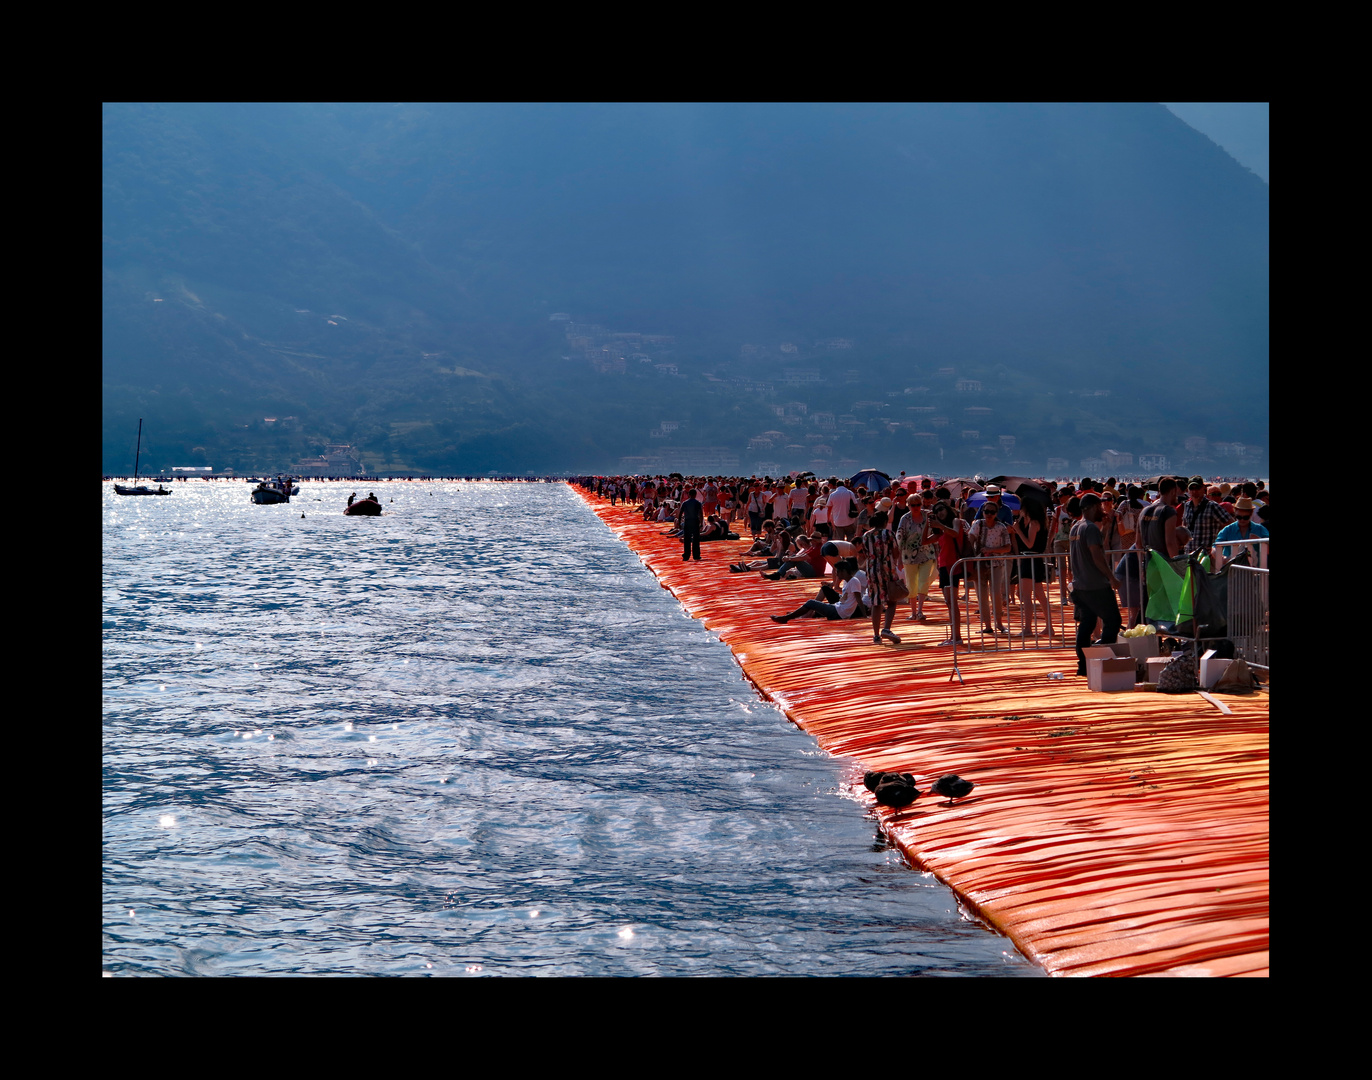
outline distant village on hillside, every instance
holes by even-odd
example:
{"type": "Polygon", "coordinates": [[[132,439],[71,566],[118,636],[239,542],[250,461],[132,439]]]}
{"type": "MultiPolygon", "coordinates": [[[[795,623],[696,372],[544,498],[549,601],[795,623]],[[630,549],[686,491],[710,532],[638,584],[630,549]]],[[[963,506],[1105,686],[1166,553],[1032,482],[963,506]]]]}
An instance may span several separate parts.
{"type": "MultiPolygon", "coordinates": [[[[737,445],[683,445],[690,437],[689,426],[679,419],[663,419],[646,431],[644,452],[620,457],[617,468],[625,473],[747,473],[778,475],[793,471],[846,474],[871,464],[869,448],[884,436],[897,438],[919,462],[911,463],[935,469],[951,458],[975,464],[981,471],[1050,475],[1154,475],[1176,468],[1242,473],[1264,463],[1264,448],[1194,435],[1180,439],[1173,454],[1105,448],[1086,458],[1059,456],[1030,459],[1017,451],[1028,433],[996,414],[996,387],[945,364],[926,372],[928,384],[885,391],[881,399],[848,400],[844,412],[835,403],[866,381],[863,371],[841,363],[856,342],[844,337],[819,339],[807,345],[791,341],[770,345],[742,343],[737,356],[751,368],[774,363],[777,373],[769,379],[714,369],[686,370],[674,355],[675,337],[577,323],[569,313],[555,313],[550,321],[564,323],[568,350],[563,361],[585,364],[591,373],[606,377],[642,374],[678,380],[696,377],[754,398],[760,413],[774,418],[775,427],[740,435],[737,445]],[[826,407],[815,407],[816,395],[826,407]]],[[[1108,408],[1109,390],[1066,391],[1082,409],[1108,408]]],[[[1015,425],[1025,424],[1025,417],[1015,414],[1015,425]]]]}

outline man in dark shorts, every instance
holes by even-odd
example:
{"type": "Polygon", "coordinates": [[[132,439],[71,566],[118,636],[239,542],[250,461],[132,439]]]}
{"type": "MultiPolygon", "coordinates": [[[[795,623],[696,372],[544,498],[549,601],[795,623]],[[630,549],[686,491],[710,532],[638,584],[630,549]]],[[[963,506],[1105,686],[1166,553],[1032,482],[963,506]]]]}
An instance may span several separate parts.
{"type": "Polygon", "coordinates": [[[1097,495],[1089,494],[1081,498],[1082,518],[1073,525],[1070,535],[1069,555],[1073,586],[1072,597],[1077,625],[1076,646],[1078,661],[1077,675],[1086,676],[1086,667],[1083,649],[1092,644],[1092,637],[1098,618],[1102,624],[1101,645],[1115,644],[1122,621],[1114,591],[1121,584],[1115,576],[1105,555],[1099,523],[1101,516],[1101,501],[1097,495]]]}
{"type": "Polygon", "coordinates": [[[681,523],[683,543],[683,562],[692,559],[701,562],[700,537],[703,520],[703,505],[696,497],[696,488],[687,489],[686,498],[681,507],[681,523]]]}

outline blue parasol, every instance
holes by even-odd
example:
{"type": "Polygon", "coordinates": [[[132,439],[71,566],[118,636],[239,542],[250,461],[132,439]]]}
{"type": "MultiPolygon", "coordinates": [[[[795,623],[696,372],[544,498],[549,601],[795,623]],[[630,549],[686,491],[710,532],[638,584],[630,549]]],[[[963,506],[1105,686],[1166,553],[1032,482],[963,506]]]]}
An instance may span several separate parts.
{"type": "Polygon", "coordinates": [[[874,469],[864,469],[853,475],[847,482],[846,486],[851,490],[855,490],[857,486],[862,485],[870,492],[882,491],[891,486],[891,481],[888,475],[874,469]]]}

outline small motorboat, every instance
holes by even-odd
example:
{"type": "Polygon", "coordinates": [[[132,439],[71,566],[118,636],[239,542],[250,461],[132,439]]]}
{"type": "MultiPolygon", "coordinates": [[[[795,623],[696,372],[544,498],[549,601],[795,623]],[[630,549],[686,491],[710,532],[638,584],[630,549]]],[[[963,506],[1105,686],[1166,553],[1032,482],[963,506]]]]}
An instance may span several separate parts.
{"type": "Polygon", "coordinates": [[[376,516],[382,513],[381,505],[374,495],[351,503],[345,507],[344,514],[352,516],[376,516]]]}
{"type": "Polygon", "coordinates": [[[288,503],[292,492],[291,478],[286,477],[273,480],[260,481],[251,493],[252,501],[256,504],[265,504],[288,503]]]}

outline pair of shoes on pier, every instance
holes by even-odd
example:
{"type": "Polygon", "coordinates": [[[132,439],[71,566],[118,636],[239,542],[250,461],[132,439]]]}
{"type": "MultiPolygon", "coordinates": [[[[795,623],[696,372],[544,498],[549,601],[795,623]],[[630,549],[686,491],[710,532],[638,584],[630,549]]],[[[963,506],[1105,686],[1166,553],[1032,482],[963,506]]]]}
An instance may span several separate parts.
{"type": "Polygon", "coordinates": [[[896,644],[900,644],[901,639],[889,629],[884,629],[878,634],[874,634],[873,643],[879,645],[883,640],[888,640],[896,644]]]}

